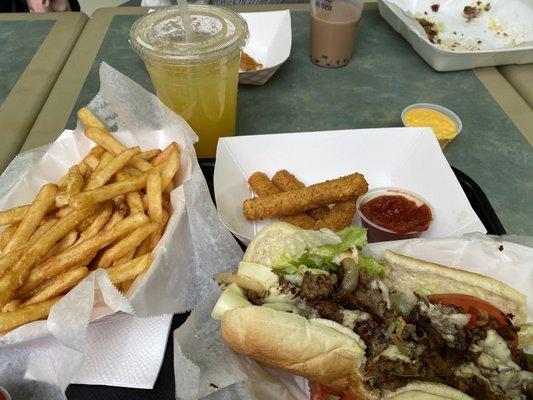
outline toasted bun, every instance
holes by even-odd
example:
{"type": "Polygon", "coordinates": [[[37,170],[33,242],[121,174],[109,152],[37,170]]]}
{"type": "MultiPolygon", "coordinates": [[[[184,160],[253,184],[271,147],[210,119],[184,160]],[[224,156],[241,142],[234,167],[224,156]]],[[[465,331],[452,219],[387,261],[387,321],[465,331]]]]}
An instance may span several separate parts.
{"type": "Polygon", "coordinates": [[[413,382],[392,393],[387,393],[384,397],[385,399],[398,400],[474,400],[470,396],[458,390],[442,384],[427,382],[413,382]]]}
{"type": "Polygon", "coordinates": [[[252,306],[227,311],[222,318],[222,336],[233,350],[276,368],[299,375],[341,391],[348,391],[361,400],[380,398],[372,394],[363,387],[361,372],[365,362],[365,353],[356,334],[350,331],[350,335],[343,333],[342,326],[333,322],[330,326],[312,322],[296,314],[286,313],[263,307],[252,306]],[[332,328],[333,323],[338,325],[339,329],[332,328]]]}
{"type": "Polygon", "coordinates": [[[259,263],[267,266],[271,266],[270,254],[268,254],[268,249],[271,244],[283,241],[287,237],[302,229],[291,224],[283,222],[274,222],[264,227],[250,242],[244,255],[243,261],[259,263]]]}
{"type": "Polygon", "coordinates": [[[448,267],[398,254],[388,250],[386,250],[384,258],[388,263],[388,282],[391,288],[400,290],[406,287],[418,294],[423,295],[450,293],[457,293],[475,296],[494,305],[506,313],[512,313],[515,317],[512,322],[516,325],[527,322],[527,305],[525,296],[511,287],[495,279],[475,273],[448,267]]]}
{"type": "Polygon", "coordinates": [[[366,361],[363,344],[357,335],[335,322],[322,320],[308,320],[296,314],[286,313],[263,307],[251,306],[227,311],[222,318],[222,334],[224,339],[232,349],[239,353],[279,369],[302,376],[310,380],[350,394],[360,400],[382,399],[401,400],[472,400],[472,398],[462,392],[445,385],[426,382],[413,382],[396,391],[381,394],[376,391],[372,392],[362,384],[362,370],[366,361]]]}

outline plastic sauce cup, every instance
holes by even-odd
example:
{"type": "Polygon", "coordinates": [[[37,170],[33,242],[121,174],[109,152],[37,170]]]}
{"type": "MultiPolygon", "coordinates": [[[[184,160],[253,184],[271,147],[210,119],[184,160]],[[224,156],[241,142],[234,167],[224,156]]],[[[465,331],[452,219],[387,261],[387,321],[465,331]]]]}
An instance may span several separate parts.
{"type": "Polygon", "coordinates": [[[11,400],[11,398],[9,394],[6,389],[4,389],[1,385],[0,387],[0,400],[11,400]]]}
{"type": "Polygon", "coordinates": [[[428,126],[432,128],[441,148],[444,149],[447,145],[450,142],[462,131],[462,121],[455,113],[448,109],[437,104],[425,103],[415,103],[405,108],[401,114],[402,123],[406,126],[428,126]],[[433,126],[431,118],[424,123],[410,124],[406,121],[406,114],[412,109],[427,110],[437,112],[450,119],[456,127],[453,133],[443,134],[439,131],[438,126],[433,126]]]}
{"type": "Polygon", "coordinates": [[[386,241],[408,239],[418,237],[421,233],[421,231],[414,231],[403,233],[398,233],[379,225],[368,218],[362,213],[361,208],[364,204],[380,196],[393,196],[400,195],[409,200],[414,201],[417,206],[424,204],[429,207],[431,214],[430,226],[434,216],[434,210],[429,202],[416,194],[407,190],[393,187],[381,187],[370,190],[366,193],[358,198],[356,204],[357,214],[360,216],[362,225],[367,229],[367,235],[369,243],[386,241]]]}
{"type": "Polygon", "coordinates": [[[192,20],[193,34],[186,35],[180,15],[178,7],[172,7],[147,14],[135,22],[130,31],[130,43],[142,59],[150,76],[158,98],[166,105],[186,120],[199,136],[199,141],[196,145],[197,155],[202,158],[214,157],[219,137],[235,135],[236,114],[240,53],[246,42],[248,35],[247,23],[241,16],[227,9],[213,6],[188,5],[192,20]]]}

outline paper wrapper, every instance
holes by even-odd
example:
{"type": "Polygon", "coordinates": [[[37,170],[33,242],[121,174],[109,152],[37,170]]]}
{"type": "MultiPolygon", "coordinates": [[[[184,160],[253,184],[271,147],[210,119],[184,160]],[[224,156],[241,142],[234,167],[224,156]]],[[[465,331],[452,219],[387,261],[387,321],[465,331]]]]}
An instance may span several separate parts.
{"type": "MultiPolygon", "coordinates": [[[[175,140],[182,148],[181,166],[175,183],[179,185],[171,194],[172,212],[165,232],[154,252],[154,262],[149,270],[137,278],[127,295],[127,299],[110,283],[104,270],[98,270],[92,273],[52,307],[48,320],[29,323],[0,337],[0,352],[3,358],[7,347],[13,356],[6,356],[9,361],[24,366],[26,378],[49,382],[63,389],[69,384],[83,358],[87,325],[90,321],[117,312],[133,313],[141,317],[184,312],[191,309],[217,286],[212,279],[212,275],[238,263],[243,253],[230,233],[220,224],[205,181],[197,160],[193,145],[198,138],[185,121],[162,104],[157,98],[123,75],[104,63],[100,68],[101,89],[89,106],[107,125],[117,138],[127,146],[140,146],[143,151],[152,148],[164,148],[175,140]]],[[[79,124],[75,131],[66,131],[51,145],[24,153],[15,159],[0,178],[0,209],[30,202],[44,182],[57,182],[70,166],[80,161],[94,144],[83,135],[83,130],[79,124]]],[[[0,384],[6,386],[5,376],[0,374],[0,384]]]]}
{"type": "MultiPolygon", "coordinates": [[[[211,319],[210,314],[220,292],[214,292],[195,309],[184,325],[174,331],[174,365],[176,385],[176,398],[189,400],[203,398],[211,400],[258,399],[307,400],[309,396],[306,379],[275,370],[235,353],[225,345],[220,333],[220,322],[211,319]]],[[[533,248],[523,244],[533,245],[531,238],[510,237],[511,241],[522,243],[518,244],[496,237],[492,238],[478,233],[461,238],[419,239],[371,244],[365,248],[365,253],[381,259],[386,249],[411,256],[483,274],[501,280],[525,294],[533,292],[533,248]]],[[[533,296],[528,296],[529,321],[533,321],[533,296]]]]}
{"type": "MultiPolygon", "coordinates": [[[[387,3],[396,5],[409,17],[415,19],[421,18],[434,23],[439,32],[438,37],[442,42],[433,44],[440,48],[455,51],[474,51],[507,48],[511,48],[521,45],[530,47],[533,43],[533,6],[529,0],[488,0],[479,2],[475,1],[461,0],[387,0],[387,3]],[[463,12],[466,5],[482,9],[478,16],[468,21],[463,12]]],[[[419,35],[427,39],[426,33],[420,25],[416,24],[415,28],[419,35]]]]}

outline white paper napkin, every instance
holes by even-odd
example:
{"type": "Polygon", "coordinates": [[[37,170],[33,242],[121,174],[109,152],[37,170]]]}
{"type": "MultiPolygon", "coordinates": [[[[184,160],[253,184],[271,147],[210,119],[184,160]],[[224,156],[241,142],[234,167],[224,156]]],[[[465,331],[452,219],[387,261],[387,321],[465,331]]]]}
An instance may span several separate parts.
{"type": "Polygon", "coordinates": [[[172,315],[167,315],[145,318],[138,318],[128,314],[120,314],[97,321],[89,326],[86,339],[87,349],[81,368],[71,383],[84,384],[93,384],[148,389],[153,388],[163,361],[172,315]]]}

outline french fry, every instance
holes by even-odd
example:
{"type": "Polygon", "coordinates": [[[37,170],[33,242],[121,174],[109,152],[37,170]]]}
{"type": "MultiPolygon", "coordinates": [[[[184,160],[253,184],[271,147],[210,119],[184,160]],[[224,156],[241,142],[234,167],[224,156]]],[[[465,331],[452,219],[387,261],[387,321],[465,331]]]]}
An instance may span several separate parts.
{"type": "Polygon", "coordinates": [[[53,205],[58,189],[57,185],[53,184],[46,184],[41,189],[34,200],[29,209],[16,230],[11,239],[7,244],[4,249],[5,252],[9,252],[23,244],[28,240],[35,231],[51,206],[53,205]]]}
{"type": "Polygon", "coordinates": [[[9,241],[10,241],[14,234],[18,226],[18,224],[12,224],[7,227],[0,235],[0,250],[2,250],[2,252],[9,241]]]}
{"type": "Polygon", "coordinates": [[[140,147],[134,147],[125,150],[106,164],[104,168],[102,169],[92,177],[90,179],[86,186],[85,190],[89,190],[97,188],[102,186],[106,184],[113,176],[113,175],[127,164],[131,158],[140,153],[140,147]]]}
{"type": "MultiPolygon", "coordinates": [[[[85,131],[85,135],[90,139],[107,150],[117,155],[126,149],[126,147],[108,133],[106,129],[102,129],[97,127],[88,127],[85,131]]],[[[152,168],[152,165],[148,162],[136,156],[130,160],[130,164],[134,167],[143,172],[147,171],[152,168]]]]}
{"type": "Polygon", "coordinates": [[[147,213],[149,217],[152,222],[162,223],[162,181],[160,173],[157,169],[151,169],[148,173],[146,189],[147,203],[147,213]]]}
{"type": "Polygon", "coordinates": [[[64,206],[66,207],[63,207],[56,212],[55,215],[57,218],[61,219],[68,215],[73,209],[73,208],[69,206],[64,206]]]}
{"type": "Polygon", "coordinates": [[[128,211],[124,204],[118,206],[113,213],[108,221],[104,227],[103,226],[102,232],[106,232],[113,228],[117,223],[123,220],[126,216],[128,211]]]}
{"type": "Polygon", "coordinates": [[[21,299],[14,299],[8,303],[2,308],[1,312],[8,312],[16,310],[22,303],[24,301],[21,299]]]}
{"type": "Polygon", "coordinates": [[[4,275],[9,269],[12,266],[19,260],[27,249],[34,243],[38,240],[54,225],[57,220],[55,219],[50,219],[43,222],[35,232],[27,243],[11,252],[6,254],[3,254],[0,258],[0,276],[4,275]]]}
{"type": "Polygon", "coordinates": [[[70,168],[68,173],[67,178],[63,186],[61,191],[56,195],[55,200],[55,204],[58,209],[69,204],[70,197],[81,192],[83,188],[84,184],[84,179],[82,175],[79,171],[78,165],[70,168]]]}
{"type": "Polygon", "coordinates": [[[91,206],[74,211],[70,213],[64,218],[56,222],[43,236],[30,246],[20,259],[11,268],[7,273],[0,277],[0,307],[2,307],[11,300],[16,289],[23,284],[33,266],[38,262],[40,258],[46,254],[55,243],[78,225],[82,221],[94,212],[97,207],[91,206]]]}
{"type": "Polygon", "coordinates": [[[93,171],[98,167],[98,165],[100,162],[99,158],[94,155],[90,154],[87,156],[86,156],[82,164],[87,166],[88,167],[93,171]]]}
{"type": "Polygon", "coordinates": [[[22,303],[21,307],[23,307],[36,303],[48,300],[64,293],[75,286],[90,273],[86,267],[75,267],[62,274],[56,276],[47,281],[39,287],[37,293],[22,303]]]}
{"type": "Polygon", "coordinates": [[[135,251],[134,257],[137,258],[145,255],[151,253],[152,249],[151,248],[151,242],[150,237],[149,237],[142,241],[142,242],[137,248],[135,251]]]}
{"type": "Polygon", "coordinates": [[[72,197],[70,203],[71,206],[77,209],[87,206],[91,204],[103,202],[124,194],[143,188],[146,184],[146,175],[135,177],[133,177],[125,181],[113,183],[94,189],[82,192],[77,195],[72,197]]]}
{"type": "Polygon", "coordinates": [[[30,205],[24,205],[16,207],[4,211],[0,211],[0,225],[3,226],[10,225],[15,223],[19,223],[23,219],[30,207],[30,205]]]}
{"type": "Polygon", "coordinates": [[[114,157],[113,153],[107,151],[105,152],[104,152],[99,160],[98,164],[91,174],[90,178],[89,176],[89,181],[107,166],[108,163],[112,161],[114,157]]]}
{"type": "Polygon", "coordinates": [[[105,251],[98,262],[97,266],[101,268],[107,268],[111,266],[112,262],[126,255],[133,249],[137,248],[146,237],[160,229],[160,223],[151,223],[139,227],[115,244],[106,250],[105,251]]]}
{"type": "Polygon", "coordinates": [[[161,184],[162,188],[166,188],[171,183],[179,168],[180,159],[179,158],[179,152],[172,146],[169,152],[167,160],[163,163],[157,166],[160,172],[161,176],[161,184]]]}
{"type": "Polygon", "coordinates": [[[149,161],[160,154],[162,151],[159,149],[154,149],[146,151],[140,153],[138,156],[140,158],[144,160],[149,161]]]}
{"type": "Polygon", "coordinates": [[[122,257],[114,261],[113,260],[112,266],[114,266],[122,264],[127,262],[133,259],[136,249],[137,248],[135,248],[131,250],[122,257]]]}
{"type": "Polygon", "coordinates": [[[105,131],[107,131],[107,127],[105,125],[98,117],[96,117],[92,111],[85,106],[77,111],[77,116],[78,118],[86,128],[89,127],[96,127],[105,131]]]}
{"type": "MultiPolygon", "coordinates": [[[[298,180],[294,175],[289,172],[285,170],[279,170],[272,178],[272,182],[282,191],[287,191],[304,188],[305,184],[298,180]]],[[[330,209],[327,205],[313,209],[307,211],[307,213],[313,218],[318,221],[325,217],[330,211],[330,209]]]]}
{"type": "Polygon", "coordinates": [[[85,240],[39,265],[31,270],[24,283],[17,292],[17,296],[24,296],[31,292],[33,289],[46,280],[72,267],[81,265],[86,261],[91,261],[96,252],[128,234],[140,226],[148,224],[149,219],[143,214],[138,214],[128,217],[119,223],[112,229],[107,232],[85,240]]]}
{"type": "Polygon", "coordinates": [[[82,230],[77,241],[78,243],[89,238],[94,236],[103,229],[113,213],[113,203],[108,201],[104,206],[102,210],[96,215],[89,226],[82,230]]]}
{"type": "Polygon", "coordinates": [[[158,156],[154,158],[151,162],[153,166],[158,167],[162,164],[166,163],[171,152],[173,151],[177,151],[179,157],[181,154],[181,149],[179,145],[175,142],[173,142],[167,146],[158,156]]]}
{"type": "Polygon", "coordinates": [[[56,298],[24,307],[18,308],[15,311],[0,313],[0,332],[6,332],[24,324],[37,320],[46,318],[48,316],[50,309],[55,303],[61,299],[61,297],[56,297],[56,298]]]}
{"type": "Polygon", "coordinates": [[[119,265],[108,268],[106,271],[111,282],[116,285],[116,284],[128,281],[134,279],[136,276],[145,271],[150,267],[152,260],[151,254],[147,254],[136,258],[124,264],[119,265]]]}
{"type": "Polygon", "coordinates": [[[74,244],[78,237],[78,232],[75,230],[74,229],[56,243],[43,257],[43,261],[58,254],[64,251],[74,244]]]}
{"type": "Polygon", "coordinates": [[[308,187],[257,198],[246,200],[243,204],[243,211],[246,218],[250,220],[259,220],[271,217],[275,217],[291,215],[308,211],[308,210],[330,204],[348,200],[364,193],[368,190],[368,184],[362,174],[354,173],[346,176],[312,185],[308,187]]]}
{"type": "Polygon", "coordinates": [[[80,162],[77,166],[80,173],[84,178],[85,179],[88,175],[91,170],[84,162],[80,162]]]}

